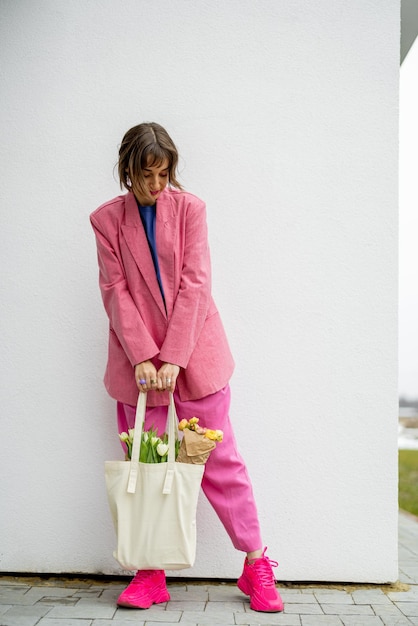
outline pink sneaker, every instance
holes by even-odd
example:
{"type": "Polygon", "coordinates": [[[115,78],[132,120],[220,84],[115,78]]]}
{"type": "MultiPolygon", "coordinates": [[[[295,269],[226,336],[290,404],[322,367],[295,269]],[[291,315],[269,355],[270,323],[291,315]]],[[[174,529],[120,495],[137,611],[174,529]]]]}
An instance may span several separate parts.
{"type": "Polygon", "coordinates": [[[150,607],[153,603],[162,603],[170,600],[170,596],[166,586],[165,574],[163,570],[139,570],[127,588],[122,592],[117,601],[117,605],[123,607],[146,609],[150,607]]]}
{"type": "Polygon", "coordinates": [[[265,612],[278,612],[283,611],[283,602],[275,586],[275,580],[272,567],[277,567],[278,563],[269,559],[265,554],[267,548],[265,548],[262,556],[250,563],[247,558],[245,559],[243,572],[237,583],[238,588],[245,594],[250,596],[250,608],[256,611],[265,612]]]}

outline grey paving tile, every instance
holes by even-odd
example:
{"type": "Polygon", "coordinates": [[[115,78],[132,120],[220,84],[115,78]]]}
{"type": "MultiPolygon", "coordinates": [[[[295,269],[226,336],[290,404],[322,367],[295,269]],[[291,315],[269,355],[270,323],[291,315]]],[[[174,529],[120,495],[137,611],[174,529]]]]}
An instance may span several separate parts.
{"type": "MultiPolygon", "coordinates": [[[[150,622],[146,621],[148,622],[144,622],[145,626],[173,626],[173,624],[179,625],[179,622],[150,622]]],[[[181,622],[181,626],[200,626],[194,622],[193,622],[181,622]]],[[[112,625],[113,626],[113,622],[112,625]]]]}
{"type": "Polygon", "coordinates": [[[90,607],[94,606],[101,607],[107,607],[116,610],[117,606],[116,605],[116,601],[118,597],[118,594],[106,594],[108,595],[103,595],[96,598],[76,598],[78,601],[76,607],[90,607]]]}
{"type": "MultiPolygon", "coordinates": [[[[41,621],[36,624],[36,626],[91,626],[93,620],[85,619],[64,619],[66,620],[44,617],[41,621]]],[[[107,621],[105,626],[114,626],[112,622],[107,621]]]]}
{"type": "MultiPolygon", "coordinates": [[[[119,596],[121,593],[121,589],[107,589],[102,592],[100,596],[98,596],[96,601],[100,602],[101,604],[105,603],[115,605],[119,596]]],[[[89,598],[88,596],[82,596],[81,599],[85,600],[89,598]]],[[[77,594],[76,598],[81,598],[77,594]]],[[[90,600],[92,600],[91,596],[90,600]]]]}
{"type": "Polygon", "coordinates": [[[310,603],[306,604],[300,603],[287,603],[284,607],[284,612],[289,614],[290,613],[294,614],[307,615],[316,615],[323,614],[321,607],[318,603],[310,603]]]}
{"type": "Polygon", "coordinates": [[[357,615],[374,615],[373,609],[368,605],[344,604],[323,604],[321,606],[325,614],[332,614],[341,616],[343,620],[342,616],[357,615]]]}
{"type": "Polygon", "coordinates": [[[4,597],[15,597],[17,598],[22,597],[30,590],[30,587],[6,586],[0,586],[0,603],[4,597]]]}
{"type": "MultiPolygon", "coordinates": [[[[10,604],[21,604],[26,605],[35,604],[42,594],[42,590],[37,591],[38,588],[25,586],[17,586],[6,586],[0,587],[0,604],[6,604],[6,600],[10,597],[10,604]]],[[[56,594],[60,595],[60,591],[58,589],[56,594]]],[[[42,588],[45,594],[46,593],[45,588],[42,588]]]]}
{"type": "MultiPolygon", "coordinates": [[[[415,545],[414,547],[400,544],[398,550],[398,557],[400,562],[405,562],[412,561],[416,560],[417,552],[418,554],[418,550],[415,545]]],[[[414,543],[416,543],[416,540],[414,540],[414,543]]]]}
{"type": "Polygon", "coordinates": [[[405,615],[392,603],[387,605],[371,605],[376,615],[382,616],[383,619],[390,617],[397,618],[395,617],[401,618],[405,615]]]}
{"type": "Polygon", "coordinates": [[[166,608],[167,612],[176,611],[204,611],[207,603],[206,602],[190,601],[183,601],[185,600],[176,601],[170,600],[167,604],[166,608]]]}
{"type": "Polygon", "coordinates": [[[241,613],[245,612],[247,607],[249,607],[249,600],[248,604],[244,599],[242,602],[227,601],[223,602],[208,602],[205,607],[205,612],[214,614],[218,612],[222,612],[227,611],[232,613],[241,613]]]}
{"type": "Polygon", "coordinates": [[[414,532],[405,533],[401,530],[398,534],[399,551],[398,554],[399,558],[407,557],[411,554],[418,554],[418,548],[416,542],[416,531],[414,532]]]}
{"type": "Polygon", "coordinates": [[[409,617],[418,617],[418,602],[395,602],[395,604],[400,610],[403,614],[409,617]]]}
{"type": "Polygon", "coordinates": [[[0,604],[23,605],[31,605],[36,603],[37,599],[30,596],[25,596],[29,592],[27,588],[22,588],[16,587],[14,588],[8,587],[4,588],[0,588],[0,604]]]}
{"type": "Polygon", "coordinates": [[[41,586],[34,586],[29,589],[25,596],[29,597],[40,598],[44,596],[53,597],[68,597],[73,596],[81,592],[78,588],[64,587],[58,587],[43,585],[41,586]]]}
{"type": "Polygon", "coordinates": [[[376,616],[362,616],[360,619],[359,616],[353,616],[355,615],[348,616],[342,615],[340,617],[344,625],[345,626],[383,626],[383,623],[380,617],[376,616]]]}
{"type": "Polygon", "coordinates": [[[0,605],[0,616],[2,615],[12,608],[12,605],[7,605],[3,604],[5,605],[0,605]]]}
{"type": "Polygon", "coordinates": [[[180,624],[183,624],[183,622],[188,622],[195,623],[201,625],[208,625],[214,626],[214,619],[219,619],[223,621],[217,623],[224,624],[222,623],[229,624],[227,623],[234,624],[234,615],[232,611],[222,611],[221,609],[217,612],[195,611],[184,611],[181,615],[180,624]]]}
{"type": "Polygon", "coordinates": [[[181,588],[173,588],[170,586],[168,586],[168,590],[170,594],[171,600],[178,601],[198,601],[205,602],[209,600],[209,593],[207,589],[199,586],[193,587],[192,586],[181,588]]]}
{"type": "Polygon", "coordinates": [[[405,573],[404,573],[402,569],[400,567],[399,572],[399,582],[404,583],[411,585],[417,584],[415,580],[411,578],[405,573]]]}
{"type": "Polygon", "coordinates": [[[335,594],[337,595],[341,593],[346,593],[346,591],[343,591],[339,589],[336,589],[331,585],[328,586],[324,584],[322,585],[315,586],[313,585],[309,585],[300,589],[302,593],[311,593],[315,594],[320,593],[326,593],[335,594]]]}
{"type": "MultiPolygon", "coordinates": [[[[172,625],[181,626],[198,626],[200,625],[195,623],[197,622],[181,622],[179,625],[179,622],[145,622],[145,626],[174,626],[172,625]]],[[[230,625],[234,626],[234,624],[230,625]]]]}
{"type": "MultiPolygon", "coordinates": [[[[91,626],[133,626],[133,622],[131,620],[117,619],[110,620],[100,619],[96,619],[91,622],[91,626]]],[[[136,621],[134,626],[144,626],[145,621],[136,621]]],[[[84,619],[80,625],[80,626],[84,626],[85,622],[84,619]]],[[[58,623],[57,626],[62,626],[64,625],[58,623]]],[[[147,626],[152,623],[151,622],[147,622],[147,626]]],[[[167,626],[171,623],[170,622],[166,622],[167,626]]],[[[179,624],[175,622],[176,626],[179,624]]],[[[55,626],[54,624],[50,626],[55,626]]]]}
{"type": "Polygon", "coordinates": [[[338,616],[330,615],[317,615],[313,616],[301,616],[301,626],[343,626],[343,622],[341,620],[338,616]]]}
{"type": "Polygon", "coordinates": [[[86,619],[103,618],[112,619],[116,611],[116,606],[101,605],[97,603],[80,604],[81,601],[74,606],[54,606],[50,611],[48,616],[52,618],[69,619],[86,619]]]}
{"type": "Polygon", "coordinates": [[[382,621],[385,626],[411,626],[411,622],[408,618],[404,616],[398,617],[389,616],[385,617],[386,616],[380,616],[382,621]]]}
{"type": "Polygon", "coordinates": [[[315,595],[316,600],[321,604],[353,604],[354,602],[351,594],[345,591],[335,590],[316,592],[315,595]]]}
{"type": "Polygon", "coordinates": [[[118,590],[109,589],[105,589],[101,588],[101,589],[80,589],[73,591],[72,595],[78,598],[96,598],[100,597],[104,594],[112,593],[116,595],[122,592],[118,590]]]}
{"type": "Polygon", "coordinates": [[[398,601],[407,602],[418,602],[418,587],[411,587],[408,591],[402,592],[390,592],[387,594],[389,599],[394,602],[398,601]]]}
{"type": "Polygon", "coordinates": [[[14,606],[1,616],[1,626],[35,626],[39,621],[43,617],[49,612],[51,607],[31,606],[14,606]]]}
{"type": "Polygon", "coordinates": [[[293,603],[302,604],[316,604],[317,600],[314,594],[308,593],[310,594],[288,594],[287,592],[283,592],[281,595],[283,602],[287,604],[295,604],[293,603]]]}
{"type": "Polygon", "coordinates": [[[355,604],[379,604],[390,605],[391,601],[387,595],[380,589],[365,589],[361,590],[357,590],[351,593],[351,596],[355,604]]]}
{"type": "Polygon", "coordinates": [[[230,601],[235,602],[244,601],[247,596],[240,591],[236,586],[221,586],[208,586],[208,591],[209,601],[214,602],[221,602],[230,601]]]}
{"type": "Polygon", "coordinates": [[[403,573],[404,575],[408,576],[408,577],[413,584],[418,584],[418,567],[415,563],[415,565],[410,565],[402,563],[400,569],[403,573]]]}
{"type": "Polygon", "coordinates": [[[77,598],[77,607],[86,607],[97,606],[102,607],[106,606],[109,608],[117,609],[115,599],[117,599],[117,593],[115,596],[109,595],[104,595],[97,598],[77,598]]]}
{"type": "Polygon", "coordinates": [[[43,604],[51,606],[74,606],[79,602],[79,598],[67,597],[50,597],[44,596],[38,600],[36,604],[43,604]]]}
{"type": "Polygon", "coordinates": [[[235,623],[240,626],[246,625],[253,626],[301,626],[300,616],[296,615],[281,613],[260,613],[252,611],[251,613],[243,614],[235,614],[235,623]]]}
{"type": "Polygon", "coordinates": [[[137,609],[118,608],[114,616],[114,620],[124,620],[132,622],[133,621],[158,622],[159,624],[169,622],[178,623],[182,616],[182,611],[171,611],[169,612],[165,610],[165,604],[154,605],[150,608],[145,610],[137,609]]]}

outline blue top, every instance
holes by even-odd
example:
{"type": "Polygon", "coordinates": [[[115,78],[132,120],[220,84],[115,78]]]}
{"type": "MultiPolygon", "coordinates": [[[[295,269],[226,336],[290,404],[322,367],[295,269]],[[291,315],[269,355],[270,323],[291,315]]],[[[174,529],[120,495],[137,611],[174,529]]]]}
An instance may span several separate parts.
{"type": "Polygon", "coordinates": [[[157,251],[155,232],[156,206],[143,206],[138,203],[138,205],[140,216],[144,227],[153,261],[162,297],[165,305],[165,299],[159,267],[157,251]]]}

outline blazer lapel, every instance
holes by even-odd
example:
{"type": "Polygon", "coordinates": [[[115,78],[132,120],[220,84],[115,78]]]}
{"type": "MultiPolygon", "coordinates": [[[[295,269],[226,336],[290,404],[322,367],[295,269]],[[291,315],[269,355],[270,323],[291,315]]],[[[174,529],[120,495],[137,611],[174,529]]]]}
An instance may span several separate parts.
{"type": "MultiPolygon", "coordinates": [[[[133,193],[127,193],[125,200],[125,223],[120,226],[127,245],[148,287],[152,296],[158,305],[165,318],[167,316],[163,300],[156,275],[155,269],[146,235],[144,230],[136,201],[133,193]]],[[[159,254],[158,245],[158,236],[157,239],[157,249],[159,254]]],[[[163,281],[164,289],[165,293],[165,286],[163,281]]]]}
{"type": "Polygon", "coordinates": [[[175,204],[171,196],[169,191],[165,191],[157,201],[156,220],[156,239],[160,271],[164,292],[168,317],[170,317],[174,306],[175,262],[176,222],[175,204]]]}

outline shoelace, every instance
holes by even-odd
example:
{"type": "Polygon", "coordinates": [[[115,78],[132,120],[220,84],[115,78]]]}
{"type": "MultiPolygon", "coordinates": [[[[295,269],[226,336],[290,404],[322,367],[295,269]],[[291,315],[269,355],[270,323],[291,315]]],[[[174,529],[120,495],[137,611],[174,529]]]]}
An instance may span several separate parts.
{"type": "Polygon", "coordinates": [[[263,553],[263,556],[258,559],[254,561],[253,565],[256,570],[260,580],[263,586],[275,586],[275,578],[273,574],[272,567],[278,567],[278,562],[273,560],[269,559],[269,557],[265,556],[266,548],[263,553]]]}

